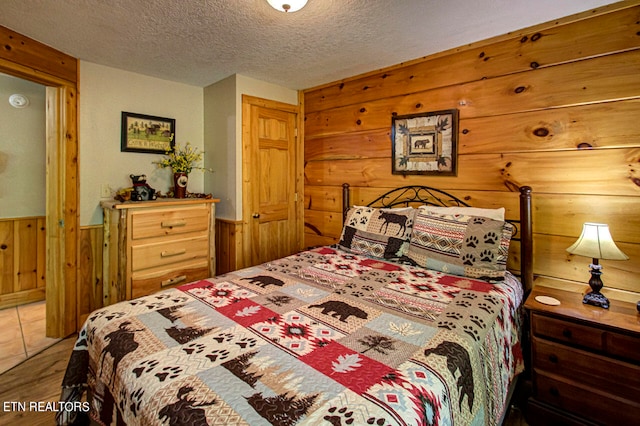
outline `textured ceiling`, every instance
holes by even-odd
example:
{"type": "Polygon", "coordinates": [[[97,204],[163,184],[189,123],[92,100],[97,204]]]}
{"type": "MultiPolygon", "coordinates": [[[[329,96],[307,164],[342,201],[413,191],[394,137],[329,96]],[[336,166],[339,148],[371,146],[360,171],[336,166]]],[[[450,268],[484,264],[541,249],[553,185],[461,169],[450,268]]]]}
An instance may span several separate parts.
{"type": "Polygon", "coordinates": [[[287,14],[274,10],[263,0],[0,0],[0,25],[37,40],[82,60],[156,77],[203,87],[236,73],[294,89],[304,89],[399,63],[611,3],[609,0],[309,0],[307,6],[298,12],[287,14]]]}

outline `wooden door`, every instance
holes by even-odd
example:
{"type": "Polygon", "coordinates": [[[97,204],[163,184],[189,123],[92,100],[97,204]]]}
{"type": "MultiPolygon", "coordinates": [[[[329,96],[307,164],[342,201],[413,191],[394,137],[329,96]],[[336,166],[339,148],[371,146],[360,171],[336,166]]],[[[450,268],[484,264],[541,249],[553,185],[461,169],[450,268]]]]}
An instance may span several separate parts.
{"type": "Polygon", "coordinates": [[[300,249],[300,217],[297,206],[299,197],[298,188],[301,184],[298,174],[297,160],[299,151],[297,146],[296,125],[298,117],[297,106],[245,96],[243,100],[243,213],[244,235],[243,242],[244,266],[251,266],[291,254],[300,249]]]}

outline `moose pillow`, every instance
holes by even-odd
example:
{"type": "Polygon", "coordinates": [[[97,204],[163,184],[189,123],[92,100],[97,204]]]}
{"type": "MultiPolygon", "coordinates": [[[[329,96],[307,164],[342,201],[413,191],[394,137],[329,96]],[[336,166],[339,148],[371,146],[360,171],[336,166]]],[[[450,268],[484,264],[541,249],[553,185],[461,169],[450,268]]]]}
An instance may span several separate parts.
{"type": "Polygon", "coordinates": [[[353,252],[383,259],[390,259],[399,258],[405,255],[407,251],[414,221],[414,209],[410,207],[393,209],[389,209],[355,206],[348,211],[339,244],[343,248],[353,252]]]}

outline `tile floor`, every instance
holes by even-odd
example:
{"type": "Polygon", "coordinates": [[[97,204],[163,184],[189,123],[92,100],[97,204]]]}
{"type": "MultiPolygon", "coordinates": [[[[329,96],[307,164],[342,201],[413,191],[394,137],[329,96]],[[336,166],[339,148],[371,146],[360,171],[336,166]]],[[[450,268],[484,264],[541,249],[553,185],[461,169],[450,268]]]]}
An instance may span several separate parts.
{"type": "Polygon", "coordinates": [[[0,374],[8,370],[57,342],[61,340],[45,337],[45,321],[46,305],[44,301],[19,306],[0,310],[0,374]]]}

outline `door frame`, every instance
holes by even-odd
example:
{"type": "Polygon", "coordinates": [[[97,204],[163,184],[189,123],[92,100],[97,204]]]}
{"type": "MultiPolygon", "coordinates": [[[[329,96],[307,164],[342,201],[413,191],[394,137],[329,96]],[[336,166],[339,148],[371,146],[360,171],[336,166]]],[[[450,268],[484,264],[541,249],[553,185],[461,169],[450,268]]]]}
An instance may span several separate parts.
{"type": "Polygon", "coordinates": [[[0,72],[34,82],[46,86],[46,251],[46,336],[51,337],[65,337],[77,331],[76,316],[78,271],[79,183],[77,123],[77,103],[78,63],[76,59],[0,25],[0,35],[3,47],[0,51],[0,72]]]}
{"type": "Polygon", "coordinates": [[[248,145],[251,140],[251,107],[256,106],[283,111],[295,114],[295,152],[293,156],[295,163],[295,191],[297,195],[295,214],[295,226],[296,246],[298,250],[302,249],[303,242],[304,222],[303,218],[304,212],[303,180],[304,136],[302,130],[302,96],[299,91],[298,96],[299,105],[295,105],[243,94],[242,99],[242,181],[243,238],[242,249],[243,267],[250,266],[252,257],[251,228],[251,212],[247,209],[251,204],[246,186],[251,183],[250,164],[248,156],[250,149],[248,145]]]}

